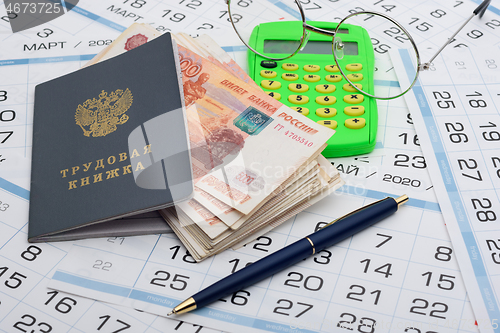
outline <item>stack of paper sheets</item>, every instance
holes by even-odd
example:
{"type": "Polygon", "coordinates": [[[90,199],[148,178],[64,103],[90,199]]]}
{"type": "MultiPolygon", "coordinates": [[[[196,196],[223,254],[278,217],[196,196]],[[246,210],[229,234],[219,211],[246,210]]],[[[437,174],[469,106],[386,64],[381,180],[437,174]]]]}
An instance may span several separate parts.
{"type": "MultiPolygon", "coordinates": [[[[238,247],[255,239],[326,196],[343,184],[336,169],[320,154],[327,140],[335,132],[316,123],[286,106],[262,91],[234,61],[214,42],[207,35],[195,40],[184,33],[175,36],[178,43],[182,82],[190,141],[195,191],[192,199],[160,212],[197,261],[231,247],[238,247]]],[[[131,40],[149,40],[158,36],[158,32],[147,25],[134,24],[121,35],[106,49],[95,57],[89,64],[107,59],[125,51],[131,40]]]]}

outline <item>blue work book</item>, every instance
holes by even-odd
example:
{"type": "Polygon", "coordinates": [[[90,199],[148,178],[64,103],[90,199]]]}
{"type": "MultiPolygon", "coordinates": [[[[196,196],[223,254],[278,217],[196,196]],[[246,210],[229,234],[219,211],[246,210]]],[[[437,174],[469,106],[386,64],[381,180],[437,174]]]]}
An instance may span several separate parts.
{"type": "Polygon", "coordinates": [[[91,237],[124,236],[167,232],[169,228],[164,221],[153,219],[149,221],[119,218],[167,207],[192,196],[193,187],[189,145],[183,103],[183,96],[179,81],[178,53],[169,32],[152,41],[118,56],[36,86],[33,127],[33,143],[28,242],[71,240],[91,237]]]}

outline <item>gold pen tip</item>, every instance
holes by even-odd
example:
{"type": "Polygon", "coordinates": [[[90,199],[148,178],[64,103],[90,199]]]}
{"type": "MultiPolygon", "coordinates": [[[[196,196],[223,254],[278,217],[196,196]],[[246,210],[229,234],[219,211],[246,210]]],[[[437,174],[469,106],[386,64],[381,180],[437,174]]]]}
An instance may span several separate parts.
{"type": "Polygon", "coordinates": [[[398,207],[402,205],[408,201],[409,199],[409,197],[405,194],[401,196],[395,199],[395,200],[398,205],[398,207]]]}
{"type": "Polygon", "coordinates": [[[173,314],[175,312],[172,311],[168,313],[167,316],[169,316],[173,314]]]}

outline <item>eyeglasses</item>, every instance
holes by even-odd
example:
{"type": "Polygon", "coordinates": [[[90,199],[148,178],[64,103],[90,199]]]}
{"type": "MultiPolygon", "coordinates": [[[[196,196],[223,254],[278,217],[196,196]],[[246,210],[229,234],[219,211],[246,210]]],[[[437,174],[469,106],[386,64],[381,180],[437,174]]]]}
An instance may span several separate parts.
{"type": "MultiPolygon", "coordinates": [[[[428,62],[421,63],[420,54],[415,41],[406,28],[389,16],[382,13],[370,11],[361,11],[353,13],[341,19],[339,23],[323,22],[315,22],[315,26],[306,22],[304,10],[299,0],[281,0],[278,4],[295,18],[287,27],[287,31],[281,31],[278,41],[275,34],[267,32],[263,45],[255,46],[255,34],[259,32],[252,28],[245,27],[242,21],[251,17],[260,23],[259,27],[276,21],[276,17],[271,11],[257,14],[252,12],[252,8],[265,8],[269,0],[225,0],[228,7],[228,11],[232,26],[239,37],[249,50],[266,59],[277,61],[288,59],[299,53],[324,54],[331,54],[335,63],[329,66],[333,74],[337,72],[356,90],[366,96],[384,100],[390,100],[401,96],[408,92],[416,82],[421,71],[431,69],[431,63],[444,48],[453,41],[458,32],[476,15],[483,16],[491,0],[485,0],[475,9],[472,14],[431,58],[428,62]],[[388,80],[384,73],[385,69],[391,67],[389,50],[408,49],[412,58],[413,68],[406,68],[406,72],[411,74],[413,78],[407,86],[400,86],[396,79],[388,80]],[[360,59],[360,55],[367,60],[369,69],[373,64],[373,85],[356,83],[359,76],[349,72],[350,65],[360,59]],[[377,35],[368,35],[375,31],[382,32],[377,35]],[[311,38],[311,32],[319,34],[311,38]]],[[[427,31],[432,28],[436,30],[432,25],[417,18],[412,18],[411,25],[420,31],[427,31]]],[[[432,15],[436,17],[447,14],[437,9],[432,15]]]]}

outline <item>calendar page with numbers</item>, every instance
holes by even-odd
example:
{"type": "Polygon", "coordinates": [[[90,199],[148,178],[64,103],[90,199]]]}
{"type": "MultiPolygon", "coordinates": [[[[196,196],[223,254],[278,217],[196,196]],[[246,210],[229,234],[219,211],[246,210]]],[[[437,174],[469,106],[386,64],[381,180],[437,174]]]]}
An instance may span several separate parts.
{"type": "MultiPolygon", "coordinates": [[[[205,326],[206,317],[181,317],[191,322],[178,321],[46,288],[56,268],[72,247],[72,243],[27,244],[26,237],[29,193],[30,133],[34,85],[80,67],[87,59],[107,45],[132,23],[150,23],[159,31],[184,31],[194,35],[208,32],[242,67],[246,67],[246,49],[232,32],[224,0],[114,0],[92,1],[81,0],[73,10],[51,22],[16,34],[10,33],[9,18],[0,0],[0,113],[0,221],[0,332],[154,332],[207,333],[216,332],[205,326]]],[[[455,253],[442,222],[411,118],[404,103],[379,104],[380,124],[376,150],[370,155],[332,161],[350,183],[341,194],[349,197],[337,205],[306,213],[314,217],[314,226],[381,196],[406,193],[418,202],[404,209],[420,214],[418,230],[408,231],[390,220],[351,245],[339,244],[342,265],[352,259],[359,265],[357,272],[344,271],[336,278],[338,262],[332,272],[335,282],[334,303],[324,310],[329,321],[321,328],[307,318],[320,306],[292,293],[279,303],[267,305],[272,316],[288,319],[283,326],[266,326],[266,330],[285,331],[396,332],[465,332],[488,331],[488,324],[474,319],[456,263],[455,253]],[[407,247],[386,247],[396,241],[407,247]],[[373,247],[364,249],[365,241],[373,247]]],[[[438,47],[457,23],[467,17],[480,0],[448,1],[334,0],[301,0],[309,20],[331,20],[359,10],[376,10],[396,17],[410,26],[412,34],[423,48],[438,47]]],[[[493,1],[482,22],[472,21],[465,32],[452,42],[453,47],[499,44],[500,36],[494,32],[500,28],[498,5],[493,1]]],[[[256,6],[252,0],[242,0],[237,3],[243,8],[251,7],[252,13],[239,16],[241,24],[256,25],[264,12],[286,19],[290,12],[284,2],[271,0],[263,2],[268,6],[256,6]]],[[[270,233],[271,242],[265,238],[246,247],[253,251],[239,257],[227,258],[226,269],[216,274],[216,278],[240,267],[279,246],[270,233]]],[[[314,275],[326,280],[323,275],[298,271],[303,277],[296,274],[282,277],[283,287],[303,291],[306,278],[314,275]]],[[[226,299],[229,315],[244,312],[245,297],[253,303],[252,295],[242,293],[226,299]]],[[[299,222],[289,221],[289,227],[277,231],[287,243],[312,231],[299,229],[299,222]]],[[[161,255],[168,254],[188,266],[186,253],[173,242],[161,255]]],[[[327,267],[337,260],[333,253],[310,259],[308,263],[327,267]]],[[[380,52],[384,52],[383,38],[392,38],[379,29],[372,32],[380,52]]],[[[130,239],[107,238],[100,241],[117,246],[129,243],[130,239]]],[[[226,317],[209,322],[231,332],[226,317]]],[[[307,280],[309,288],[318,288],[320,280],[313,277],[307,280]]],[[[169,286],[161,272],[155,282],[169,286]]],[[[107,265],[92,262],[92,271],[107,265]]],[[[171,308],[163,307],[161,313],[165,314],[171,308]]],[[[91,244],[100,250],[107,247],[91,244]]],[[[323,297],[321,306],[329,302],[323,297]]],[[[139,239],[135,244],[147,242],[139,239]]]]}
{"type": "MultiPolygon", "coordinates": [[[[460,51],[446,51],[433,62],[430,71],[423,72],[412,93],[405,98],[415,122],[417,130],[444,216],[473,306],[477,318],[486,319],[496,323],[500,321],[500,227],[500,149],[500,50],[495,47],[485,49],[469,49],[460,51]]],[[[401,80],[405,79],[405,66],[409,65],[406,52],[400,52],[400,57],[396,63],[401,80]]],[[[500,331],[499,325],[495,325],[496,331],[500,331]]]]}
{"type": "MultiPolygon", "coordinates": [[[[178,317],[191,323],[230,332],[351,332],[476,332],[479,328],[488,333],[492,326],[482,322],[476,323],[456,261],[455,254],[445,228],[408,110],[403,99],[381,103],[378,148],[369,155],[331,160],[348,183],[341,190],[252,243],[236,251],[229,250],[197,264],[174,235],[163,235],[122,238],[116,240],[102,239],[77,241],[52,275],[50,288],[103,301],[127,306],[164,316],[179,302],[221,278],[301,238],[334,219],[359,207],[387,196],[409,195],[411,200],[394,215],[361,233],[271,277],[222,299],[207,307],[178,317]]],[[[389,72],[382,78],[387,81],[394,80],[393,74],[389,72]]]]}

